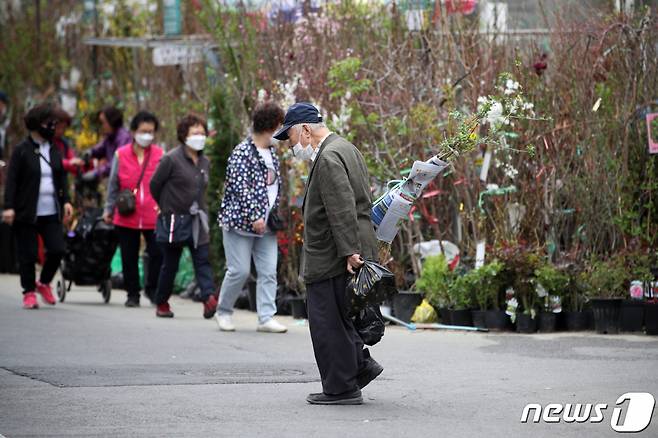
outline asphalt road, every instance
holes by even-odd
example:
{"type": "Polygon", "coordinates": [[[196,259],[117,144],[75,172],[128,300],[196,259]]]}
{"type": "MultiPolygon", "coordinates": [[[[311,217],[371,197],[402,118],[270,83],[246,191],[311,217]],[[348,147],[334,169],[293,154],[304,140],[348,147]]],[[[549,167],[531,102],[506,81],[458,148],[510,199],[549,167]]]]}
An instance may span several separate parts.
{"type": "MultiPolygon", "coordinates": [[[[382,375],[364,390],[364,406],[309,406],[305,401],[306,394],[321,390],[307,326],[286,316],[279,319],[291,328],[287,334],[257,334],[255,314],[239,310],[235,318],[237,333],[220,333],[214,322],[201,319],[201,304],[173,299],[174,320],[155,319],[153,307],[123,308],[124,294],[116,291],[109,305],[102,304],[100,294],[89,288],[74,288],[65,303],[32,311],[22,310],[17,276],[0,276],[0,435],[11,437],[358,437],[363,438],[398,437],[619,437],[611,428],[612,411],[619,396],[629,392],[647,392],[658,398],[658,338],[641,335],[600,336],[589,333],[578,334],[530,335],[425,331],[413,332],[397,327],[389,327],[383,341],[372,349],[373,356],[386,368],[382,375]],[[520,423],[523,408],[527,404],[607,403],[601,423],[520,423]]],[[[658,414],[653,410],[653,421],[642,433],[625,436],[658,436],[658,414]]]]}

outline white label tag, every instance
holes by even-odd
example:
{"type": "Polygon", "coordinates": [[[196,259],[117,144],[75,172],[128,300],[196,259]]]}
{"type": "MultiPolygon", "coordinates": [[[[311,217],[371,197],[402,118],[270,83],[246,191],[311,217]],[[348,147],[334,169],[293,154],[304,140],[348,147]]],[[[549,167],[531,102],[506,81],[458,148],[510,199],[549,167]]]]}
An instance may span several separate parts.
{"type": "Polygon", "coordinates": [[[476,258],[475,269],[479,268],[483,266],[485,262],[485,253],[486,241],[482,240],[483,241],[479,241],[476,247],[476,258]]]}
{"type": "Polygon", "coordinates": [[[484,156],[483,164],[482,164],[480,176],[480,180],[484,182],[486,182],[488,175],[488,171],[490,167],[492,155],[492,150],[488,149],[484,156]]]}

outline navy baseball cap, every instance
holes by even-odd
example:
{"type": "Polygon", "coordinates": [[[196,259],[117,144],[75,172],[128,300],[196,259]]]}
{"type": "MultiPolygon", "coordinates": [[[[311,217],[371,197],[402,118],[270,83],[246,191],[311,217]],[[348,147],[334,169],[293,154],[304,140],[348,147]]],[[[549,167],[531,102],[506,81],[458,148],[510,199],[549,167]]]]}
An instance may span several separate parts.
{"type": "Polygon", "coordinates": [[[323,121],[321,114],[315,106],[307,102],[298,102],[289,107],[286,113],[282,128],[274,134],[274,138],[281,141],[289,139],[288,130],[293,126],[303,123],[319,123],[323,121]]]}

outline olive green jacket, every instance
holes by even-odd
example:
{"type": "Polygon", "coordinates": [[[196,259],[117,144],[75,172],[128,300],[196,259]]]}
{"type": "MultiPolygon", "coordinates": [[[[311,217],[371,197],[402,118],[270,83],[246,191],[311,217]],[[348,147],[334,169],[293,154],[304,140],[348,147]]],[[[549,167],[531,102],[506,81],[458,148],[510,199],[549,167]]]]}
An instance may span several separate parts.
{"type": "Polygon", "coordinates": [[[356,147],[346,140],[335,134],[330,134],[321,147],[311,168],[306,186],[303,208],[304,228],[304,241],[302,275],[305,283],[313,283],[331,278],[346,272],[346,257],[359,253],[365,259],[376,260],[377,250],[377,242],[370,216],[372,203],[368,172],[364,158],[356,147]]]}

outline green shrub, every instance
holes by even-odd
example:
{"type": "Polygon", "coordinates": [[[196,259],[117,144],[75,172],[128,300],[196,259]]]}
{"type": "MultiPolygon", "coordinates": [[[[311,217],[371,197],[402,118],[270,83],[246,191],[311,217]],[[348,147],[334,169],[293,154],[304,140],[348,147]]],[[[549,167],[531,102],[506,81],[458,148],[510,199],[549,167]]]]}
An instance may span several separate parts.
{"type": "Polygon", "coordinates": [[[591,298],[623,298],[627,296],[626,286],[628,282],[628,277],[629,273],[620,261],[614,258],[606,261],[594,261],[583,274],[583,282],[586,288],[586,294],[591,298]]]}
{"type": "Polygon", "coordinates": [[[417,279],[416,284],[417,289],[422,292],[424,296],[434,308],[444,307],[448,307],[452,304],[448,291],[450,284],[456,275],[451,271],[444,254],[433,256],[429,256],[424,261],[420,277],[417,279]]]}
{"type": "Polygon", "coordinates": [[[481,310],[502,309],[502,298],[500,294],[502,283],[502,279],[500,275],[504,267],[500,261],[494,260],[493,262],[486,264],[479,268],[471,271],[474,278],[475,298],[476,303],[481,310]]]}
{"type": "Polygon", "coordinates": [[[560,303],[563,296],[567,293],[569,284],[569,276],[561,271],[553,265],[546,263],[535,270],[535,282],[540,300],[543,300],[542,305],[544,311],[552,311],[552,303],[555,299],[560,303]],[[545,296],[539,295],[540,287],[545,292],[545,296]]]}
{"type": "Polygon", "coordinates": [[[478,274],[476,270],[471,270],[462,275],[455,278],[448,288],[448,293],[452,307],[456,310],[472,309],[475,306],[478,274]]]}

